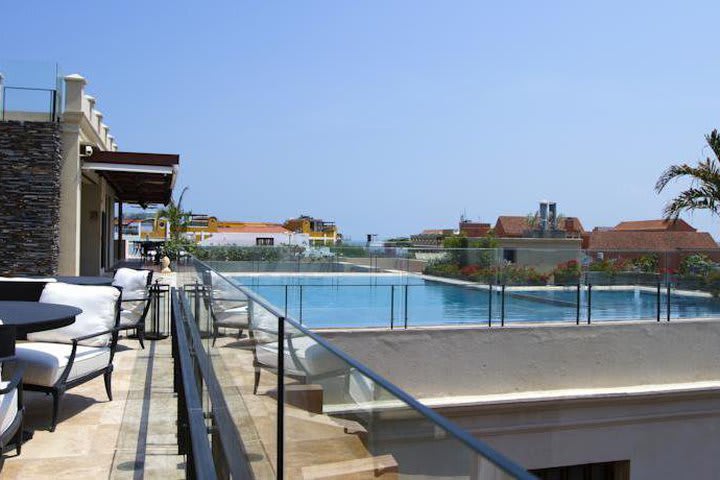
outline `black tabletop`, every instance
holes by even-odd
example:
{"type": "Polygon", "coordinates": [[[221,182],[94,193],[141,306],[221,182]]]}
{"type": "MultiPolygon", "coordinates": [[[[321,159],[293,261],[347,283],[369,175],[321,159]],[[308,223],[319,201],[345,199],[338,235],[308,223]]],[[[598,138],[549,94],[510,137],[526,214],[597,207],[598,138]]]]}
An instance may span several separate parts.
{"type": "Polygon", "coordinates": [[[60,282],[77,285],[94,286],[108,286],[112,284],[113,278],[109,277],[99,276],[56,276],[55,279],[60,282]]]}
{"type": "Polygon", "coordinates": [[[24,301],[0,301],[0,318],[3,322],[3,324],[16,326],[18,335],[34,332],[48,330],[63,327],[71,324],[75,321],[75,317],[83,311],[78,308],[66,305],[24,301]]]}

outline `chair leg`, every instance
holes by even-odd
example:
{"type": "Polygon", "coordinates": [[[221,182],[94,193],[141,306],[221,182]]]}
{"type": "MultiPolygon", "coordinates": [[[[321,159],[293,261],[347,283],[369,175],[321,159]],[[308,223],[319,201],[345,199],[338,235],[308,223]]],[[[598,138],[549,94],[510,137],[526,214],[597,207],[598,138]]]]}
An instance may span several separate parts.
{"type": "Polygon", "coordinates": [[[112,378],[112,371],[106,371],[104,374],[104,380],[106,392],[109,399],[111,401],[113,400],[112,393],[112,384],[111,386],[112,378]]]}
{"type": "Polygon", "coordinates": [[[238,336],[237,334],[237,339],[238,339],[242,338],[242,335],[243,329],[239,329],[238,336]]]}
{"type": "Polygon", "coordinates": [[[259,386],[260,376],[261,372],[259,368],[256,367],[254,381],[254,385],[253,394],[257,394],[258,386],[259,386]]]}
{"type": "Polygon", "coordinates": [[[19,428],[14,437],[14,440],[16,448],[16,454],[18,457],[21,453],[22,446],[23,440],[24,422],[24,419],[25,418],[21,419],[19,428]]]}
{"type": "Polygon", "coordinates": [[[217,340],[219,328],[215,326],[213,326],[213,336],[212,347],[214,347],[216,343],[216,338],[217,340]]]}
{"type": "Polygon", "coordinates": [[[144,344],[144,339],[145,335],[144,326],[139,326],[136,331],[140,345],[143,350],[145,349],[144,344]]]}
{"type": "Polygon", "coordinates": [[[61,399],[64,393],[63,391],[59,390],[52,390],[53,402],[53,406],[52,419],[51,423],[50,432],[54,432],[56,428],[60,404],[61,399]]]}

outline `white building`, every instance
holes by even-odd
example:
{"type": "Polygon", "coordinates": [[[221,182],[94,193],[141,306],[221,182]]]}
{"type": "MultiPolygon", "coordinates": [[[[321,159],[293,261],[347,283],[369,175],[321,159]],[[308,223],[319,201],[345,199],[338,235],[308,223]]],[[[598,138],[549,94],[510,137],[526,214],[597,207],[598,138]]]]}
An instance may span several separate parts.
{"type": "Polygon", "coordinates": [[[256,226],[254,225],[247,225],[245,226],[219,228],[217,232],[213,232],[198,243],[202,246],[218,246],[222,245],[253,246],[265,246],[288,245],[309,246],[310,238],[308,234],[292,232],[281,226],[265,225],[256,226]]]}

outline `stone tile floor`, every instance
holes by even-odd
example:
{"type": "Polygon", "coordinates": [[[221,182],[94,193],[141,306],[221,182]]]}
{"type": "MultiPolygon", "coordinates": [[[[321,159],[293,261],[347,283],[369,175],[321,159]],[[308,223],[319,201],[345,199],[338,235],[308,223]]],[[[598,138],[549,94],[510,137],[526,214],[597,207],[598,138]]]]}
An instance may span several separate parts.
{"type": "Polygon", "coordinates": [[[172,391],[172,359],[170,353],[170,341],[146,342],[146,350],[141,350],[136,340],[121,339],[114,362],[113,387],[114,401],[108,401],[101,376],[67,392],[62,401],[59,421],[55,432],[48,431],[52,401],[50,396],[35,392],[25,392],[26,428],[34,429],[34,437],[23,445],[22,454],[16,457],[13,452],[8,453],[0,477],[4,479],[48,479],[105,478],[162,479],[185,478],[184,457],[178,456],[175,432],[177,402],[172,391]]]}

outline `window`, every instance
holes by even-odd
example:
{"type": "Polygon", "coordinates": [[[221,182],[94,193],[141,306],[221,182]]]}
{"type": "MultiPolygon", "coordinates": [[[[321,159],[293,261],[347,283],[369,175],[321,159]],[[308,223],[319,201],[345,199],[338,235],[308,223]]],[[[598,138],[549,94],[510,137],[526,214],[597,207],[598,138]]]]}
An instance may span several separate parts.
{"type": "Polygon", "coordinates": [[[503,259],[508,262],[515,263],[517,258],[517,253],[515,249],[503,249],[503,259]]]}
{"type": "Polygon", "coordinates": [[[256,239],[256,246],[273,246],[274,244],[274,238],[264,237],[259,237],[257,238],[256,239]]]}

